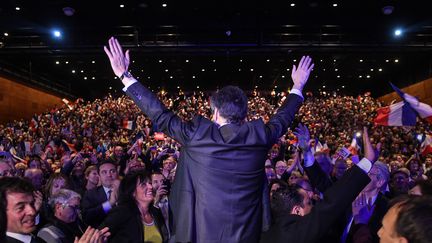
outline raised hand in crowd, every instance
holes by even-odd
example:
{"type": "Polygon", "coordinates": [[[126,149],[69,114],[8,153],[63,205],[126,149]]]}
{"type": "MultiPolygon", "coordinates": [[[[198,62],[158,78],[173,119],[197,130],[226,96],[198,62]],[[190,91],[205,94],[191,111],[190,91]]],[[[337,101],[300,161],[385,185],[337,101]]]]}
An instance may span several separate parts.
{"type": "Polygon", "coordinates": [[[352,212],[355,224],[368,224],[369,221],[374,211],[375,205],[371,205],[370,200],[371,199],[368,200],[365,193],[360,193],[360,195],[353,201],[352,206],[352,212]]]}
{"type": "Polygon", "coordinates": [[[34,191],[33,193],[34,201],[35,199],[34,205],[36,212],[39,212],[42,206],[43,202],[43,196],[42,192],[38,191],[34,191]]]}
{"type": "Polygon", "coordinates": [[[99,229],[95,229],[91,227],[88,227],[84,233],[81,237],[82,238],[75,237],[75,239],[74,243],[105,243],[110,235],[109,229],[110,228],[106,227],[100,230],[99,229]]]}
{"type": "Polygon", "coordinates": [[[367,127],[364,127],[362,136],[364,147],[364,157],[373,163],[376,161],[377,157],[374,149],[372,145],[368,134],[368,130],[367,127]]]}

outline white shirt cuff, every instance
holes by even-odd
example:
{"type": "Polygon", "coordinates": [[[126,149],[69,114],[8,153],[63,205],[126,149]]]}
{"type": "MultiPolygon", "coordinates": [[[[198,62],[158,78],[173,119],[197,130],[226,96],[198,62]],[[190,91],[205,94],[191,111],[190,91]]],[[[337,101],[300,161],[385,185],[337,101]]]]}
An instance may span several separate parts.
{"type": "Polygon", "coordinates": [[[297,89],[293,88],[292,90],[291,88],[290,94],[293,93],[291,94],[295,94],[299,96],[303,99],[304,99],[304,98],[301,91],[297,89]]]}
{"type": "Polygon", "coordinates": [[[310,150],[305,153],[303,153],[304,159],[304,167],[311,167],[314,163],[315,159],[313,154],[311,150],[310,150]]]}
{"type": "Polygon", "coordinates": [[[137,82],[137,80],[135,78],[131,77],[132,78],[127,78],[125,77],[122,81],[125,87],[122,89],[125,93],[127,89],[127,88],[133,84],[137,82]]]}
{"type": "Polygon", "coordinates": [[[369,173],[369,171],[370,171],[372,167],[372,163],[366,158],[364,158],[360,160],[356,165],[364,171],[366,172],[364,173],[369,173]]]}
{"type": "Polygon", "coordinates": [[[111,203],[110,205],[109,201],[107,201],[103,203],[102,206],[105,213],[108,213],[112,208],[111,203]]]}

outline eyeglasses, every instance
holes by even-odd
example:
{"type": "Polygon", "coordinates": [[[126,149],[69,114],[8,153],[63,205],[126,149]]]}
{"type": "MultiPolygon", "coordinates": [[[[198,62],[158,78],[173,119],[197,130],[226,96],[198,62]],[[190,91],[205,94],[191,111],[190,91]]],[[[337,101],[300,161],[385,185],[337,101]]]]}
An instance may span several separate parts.
{"type": "Polygon", "coordinates": [[[62,206],[64,208],[68,207],[75,211],[81,210],[80,209],[80,205],[72,205],[67,203],[63,203],[62,206]]]}

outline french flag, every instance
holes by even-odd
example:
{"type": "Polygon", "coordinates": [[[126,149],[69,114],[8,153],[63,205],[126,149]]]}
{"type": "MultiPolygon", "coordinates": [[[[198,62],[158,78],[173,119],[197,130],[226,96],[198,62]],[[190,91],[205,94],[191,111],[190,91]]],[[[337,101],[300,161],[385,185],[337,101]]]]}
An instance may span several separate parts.
{"type": "Polygon", "coordinates": [[[349,152],[353,155],[358,155],[358,154],[361,150],[360,142],[358,140],[357,136],[353,136],[355,137],[353,138],[351,143],[348,149],[349,152]]]}
{"type": "Polygon", "coordinates": [[[415,126],[416,122],[416,116],[418,115],[430,123],[432,123],[432,107],[424,103],[419,102],[417,98],[413,96],[403,92],[391,83],[390,84],[396,93],[404,100],[386,107],[381,108],[377,110],[378,116],[374,119],[375,124],[379,125],[390,126],[415,126]]]}
{"type": "Polygon", "coordinates": [[[135,127],[134,121],[131,121],[126,119],[124,120],[123,120],[122,124],[122,128],[128,129],[129,130],[133,130],[135,127]]]}
{"type": "Polygon", "coordinates": [[[432,153],[432,136],[430,135],[426,135],[425,139],[422,143],[420,149],[422,155],[425,156],[428,154],[432,153]]]}

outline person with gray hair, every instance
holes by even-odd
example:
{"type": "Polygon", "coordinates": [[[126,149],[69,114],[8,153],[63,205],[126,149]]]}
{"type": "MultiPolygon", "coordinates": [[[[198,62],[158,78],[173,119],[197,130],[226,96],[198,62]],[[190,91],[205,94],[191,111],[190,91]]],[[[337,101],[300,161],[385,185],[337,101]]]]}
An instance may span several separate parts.
{"type": "Polygon", "coordinates": [[[60,189],[58,192],[51,196],[49,203],[53,210],[54,216],[47,225],[44,226],[38,233],[38,237],[39,237],[47,242],[53,243],[74,242],[75,237],[81,237],[83,234],[86,228],[82,221],[80,220],[79,213],[81,196],[77,193],[71,190],[65,189],[60,189]]]}

